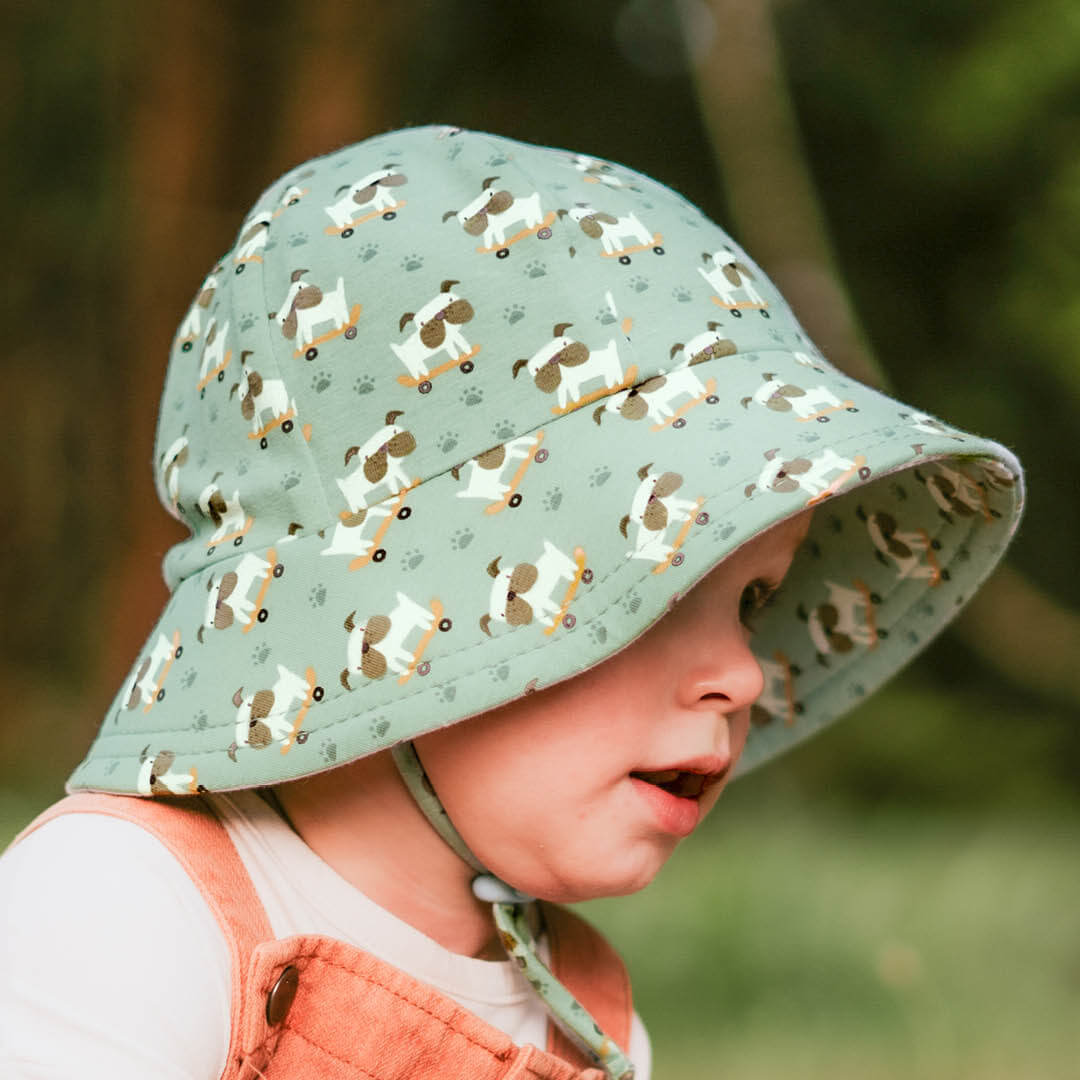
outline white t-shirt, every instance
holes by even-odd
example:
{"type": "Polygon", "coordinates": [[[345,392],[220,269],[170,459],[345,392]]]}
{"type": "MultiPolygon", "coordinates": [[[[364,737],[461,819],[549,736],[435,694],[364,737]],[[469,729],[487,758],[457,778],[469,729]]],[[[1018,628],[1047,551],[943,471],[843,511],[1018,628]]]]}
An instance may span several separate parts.
{"type": "MultiPolygon", "coordinates": [[[[117,1080],[218,1080],[224,1068],[229,1040],[231,973],[228,949],[220,927],[196,886],[166,847],[138,825],[105,815],[71,814],[50,821],[0,858],[0,1075],[7,1080],[70,1080],[75,1077],[117,1080]]],[[[521,1044],[545,1045],[547,1012],[514,963],[481,960],[453,953],[377,905],[337,874],[254,791],[209,797],[244,863],[276,937],[318,933],[364,949],[447,995],[521,1044]]],[[[627,1051],[641,1080],[651,1075],[651,1049],[645,1028],[635,1013],[627,1051]]]]}

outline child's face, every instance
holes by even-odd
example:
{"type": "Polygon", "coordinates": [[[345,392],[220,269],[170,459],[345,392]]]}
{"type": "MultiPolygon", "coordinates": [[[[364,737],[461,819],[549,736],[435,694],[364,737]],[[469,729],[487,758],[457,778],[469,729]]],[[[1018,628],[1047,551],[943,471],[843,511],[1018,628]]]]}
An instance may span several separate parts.
{"type": "Polygon", "coordinates": [[[418,738],[415,747],[439,797],[469,847],[490,871],[519,889],[544,899],[566,902],[636,891],[651,881],[678,843],[714,805],[741,753],[748,733],[750,707],[763,690],[763,675],[749,647],[754,610],[782,580],[810,522],[805,513],[751,540],[716,568],[647,633],[612,658],[571,679],[464,722],[418,738]]]}

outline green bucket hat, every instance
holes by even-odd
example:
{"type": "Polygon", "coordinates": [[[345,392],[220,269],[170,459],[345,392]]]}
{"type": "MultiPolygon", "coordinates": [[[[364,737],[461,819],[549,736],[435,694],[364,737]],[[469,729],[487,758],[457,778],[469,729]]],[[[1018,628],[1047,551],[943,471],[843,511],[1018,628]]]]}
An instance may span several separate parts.
{"type": "Polygon", "coordinates": [[[602,661],[648,629],[682,593],[749,538],[811,505],[820,507],[781,595],[762,620],[754,643],[767,679],[739,771],[745,771],[817,731],[877,687],[929,641],[964,604],[1000,558],[1019,520],[1021,467],[1009,451],[864,387],[829,365],[771,283],[734,240],[674,191],[621,165],[456,128],[424,127],[383,134],[300,166],[267,190],[199,291],[173,342],[155,448],[156,488],[165,507],[192,530],[163,561],[171,598],[68,787],[131,794],[180,794],[273,784],[341,765],[544,688],[602,661]]]}

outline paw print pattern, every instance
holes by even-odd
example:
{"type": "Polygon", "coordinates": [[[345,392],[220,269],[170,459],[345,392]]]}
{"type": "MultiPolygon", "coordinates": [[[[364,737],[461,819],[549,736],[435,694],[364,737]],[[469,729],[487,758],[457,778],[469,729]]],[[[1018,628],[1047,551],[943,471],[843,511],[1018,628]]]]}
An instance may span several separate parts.
{"type": "Polygon", "coordinates": [[[265,664],[270,655],[271,651],[270,646],[265,643],[261,643],[253,649],[251,656],[253,663],[260,664],[265,664]]]}
{"type": "Polygon", "coordinates": [[[416,569],[422,563],[424,556],[422,552],[414,548],[405,552],[401,560],[401,566],[403,570],[408,571],[416,569]]]}
{"type": "Polygon", "coordinates": [[[421,254],[412,253],[403,258],[400,265],[403,270],[409,272],[421,269],[424,263],[424,258],[421,254]]]}
{"type": "Polygon", "coordinates": [[[308,244],[308,236],[303,233],[295,233],[289,236],[288,241],[289,246],[295,248],[308,244]]]}
{"type": "Polygon", "coordinates": [[[383,717],[378,717],[372,721],[369,727],[369,731],[372,736],[376,738],[383,738],[386,734],[390,727],[390,722],[383,717]]]}
{"type": "Polygon", "coordinates": [[[495,438],[500,441],[504,441],[513,437],[515,433],[515,427],[509,420],[503,419],[494,424],[492,430],[495,438]]]}
{"type": "Polygon", "coordinates": [[[311,380],[312,389],[317,393],[322,393],[331,386],[332,378],[330,372],[323,370],[316,373],[311,380]]]}
{"type": "Polygon", "coordinates": [[[248,459],[244,458],[236,460],[235,467],[235,472],[241,477],[247,473],[249,466],[248,459]]]}
{"type": "Polygon", "coordinates": [[[649,280],[639,274],[629,279],[629,285],[635,292],[640,293],[646,291],[649,287],[649,280]]]}
{"type": "Polygon", "coordinates": [[[185,672],[181,679],[181,684],[186,688],[190,688],[196,681],[198,674],[197,669],[192,668],[185,672]]]}
{"type": "Polygon", "coordinates": [[[451,538],[451,547],[457,550],[463,550],[468,547],[474,538],[474,534],[469,528],[464,528],[455,531],[451,538]]]}
{"type": "Polygon", "coordinates": [[[453,701],[456,696],[456,685],[449,683],[440,688],[438,695],[439,699],[448,703],[453,701]]]}
{"type": "Polygon", "coordinates": [[[353,387],[354,391],[359,395],[363,395],[372,392],[375,387],[375,382],[368,376],[361,376],[354,382],[353,387]]]}
{"type": "Polygon", "coordinates": [[[509,325],[513,325],[525,317],[525,308],[519,304],[513,304],[503,309],[503,316],[509,325]]]}
{"type": "Polygon", "coordinates": [[[709,421],[709,429],[716,432],[723,431],[730,427],[733,422],[727,418],[714,418],[709,421]]]}
{"type": "Polygon", "coordinates": [[[611,477],[611,470],[605,465],[600,465],[593,469],[589,476],[589,485],[595,487],[600,487],[611,477]]]}
{"type": "Polygon", "coordinates": [[[602,325],[610,325],[616,322],[616,315],[611,311],[609,306],[605,305],[598,309],[596,316],[597,321],[602,325]]]}
{"type": "Polygon", "coordinates": [[[336,743],[328,739],[323,741],[320,748],[320,755],[327,764],[334,764],[337,759],[337,750],[336,743]]]}
{"type": "Polygon", "coordinates": [[[209,725],[209,718],[207,712],[204,710],[200,710],[195,716],[193,725],[196,730],[205,730],[209,725]]]}
{"type": "Polygon", "coordinates": [[[509,665],[502,664],[489,669],[490,676],[494,682],[504,681],[508,678],[510,670],[509,665]]]}
{"type": "Polygon", "coordinates": [[[623,605],[630,614],[636,614],[641,607],[642,599],[639,594],[632,590],[623,598],[623,605]]]}
{"type": "Polygon", "coordinates": [[[438,438],[437,443],[440,449],[444,453],[449,453],[457,446],[460,438],[460,432],[449,431],[444,433],[438,438]]]}
{"type": "Polygon", "coordinates": [[[672,291],[672,296],[678,303],[689,303],[692,299],[692,295],[689,290],[682,286],[676,286],[672,291]]]}
{"type": "Polygon", "coordinates": [[[718,522],[715,526],[713,531],[715,536],[718,541],[723,541],[728,539],[735,531],[735,525],[730,523],[718,522]]]}
{"type": "Polygon", "coordinates": [[[561,490],[558,486],[554,486],[546,492],[543,498],[543,504],[545,508],[550,511],[557,511],[563,499],[563,494],[561,490]]]}
{"type": "Polygon", "coordinates": [[[718,468],[722,468],[728,464],[730,460],[730,453],[719,451],[710,456],[710,461],[713,466],[718,468]]]}
{"type": "Polygon", "coordinates": [[[525,265],[523,272],[528,278],[533,279],[545,276],[547,272],[546,264],[539,260],[532,260],[525,265]]]}
{"type": "Polygon", "coordinates": [[[379,246],[377,243],[369,243],[361,247],[358,253],[358,258],[363,262],[369,262],[378,254],[379,246]]]}
{"type": "Polygon", "coordinates": [[[239,324],[242,331],[249,331],[256,323],[256,318],[253,312],[243,312],[239,319],[239,324]]]}
{"type": "Polygon", "coordinates": [[[282,486],[285,491],[289,490],[300,483],[301,477],[297,471],[290,470],[282,476],[282,486]]]}
{"type": "Polygon", "coordinates": [[[602,645],[606,642],[608,633],[605,627],[598,622],[594,622],[589,625],[589,635],[595,643],[602,645]]]}
{"type": "Polygon", "coordinates": [[[308,596],[309,604],[313,607],[321,607],[325,602],[327,595],[326,585],[322,583],[318,583],[310,589],[308,596]]]}
{"type": "Polygon", "coordinates": [[[508,163],[509,159],[506,155],[500,152],[496,151],[488,158],[486,164],[491,167],[500,167],[508,163]]]}
{"type": "Polygon", "coordinates": [[[474,406],[482,403],[483,399],[483,391],[480,387],[470,386],[465,388],[461,391],[460,396],[462,403],[467,406],[474,406]]]}

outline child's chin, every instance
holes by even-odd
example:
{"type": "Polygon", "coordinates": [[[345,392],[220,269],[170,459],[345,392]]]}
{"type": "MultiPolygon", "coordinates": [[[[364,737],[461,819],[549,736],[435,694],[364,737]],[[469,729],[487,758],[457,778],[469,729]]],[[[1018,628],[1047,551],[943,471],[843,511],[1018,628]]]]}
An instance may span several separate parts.
{"type": "Polygon", "coordinates": [[[602,857],[580,873],[568,873],[558,878],[537,883],[537,888],[529,890],[530,894],[553,903],[570,904],[609,897],[630,895],[639,891],[649,885],[663,866],[671,852],[660,853],[653,851],[645,857],[626,858],[620,863],[611,858],[605,866],[602,857]]]}

